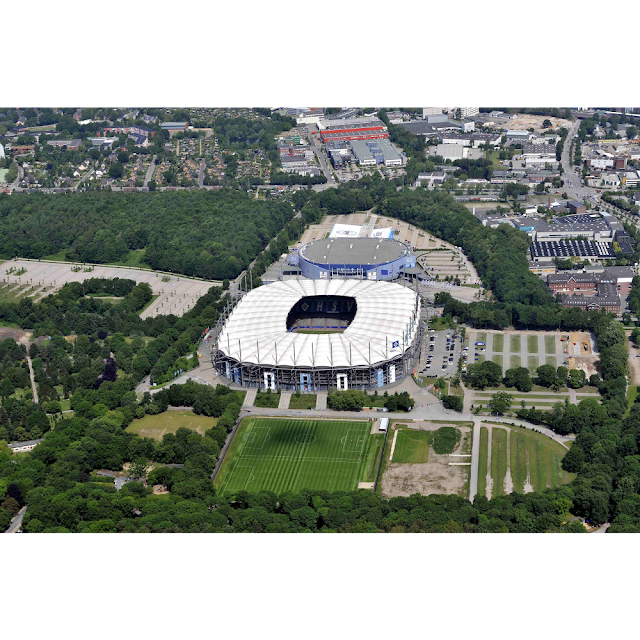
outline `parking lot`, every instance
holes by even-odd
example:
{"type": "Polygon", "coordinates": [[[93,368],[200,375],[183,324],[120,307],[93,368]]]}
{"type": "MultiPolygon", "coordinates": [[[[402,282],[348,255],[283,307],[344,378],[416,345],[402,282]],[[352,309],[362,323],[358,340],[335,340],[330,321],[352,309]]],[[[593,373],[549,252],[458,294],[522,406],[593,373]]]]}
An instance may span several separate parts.
{"type": "Polygon", "coordinates": [[[424,337],[417,371],[421,376],[434,377],[454,375],[457,371],[459,358],[463,352],[461,336],[452,330],[445,330],[439,331],[427,330],[424,337]]]}

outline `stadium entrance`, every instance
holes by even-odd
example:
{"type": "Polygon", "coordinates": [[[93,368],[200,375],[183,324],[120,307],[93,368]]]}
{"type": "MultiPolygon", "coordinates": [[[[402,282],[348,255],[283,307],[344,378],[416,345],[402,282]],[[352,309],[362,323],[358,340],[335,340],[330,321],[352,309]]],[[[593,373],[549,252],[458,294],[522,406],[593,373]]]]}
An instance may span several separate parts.
{"type": "Polygon", "coordinates": [[[327,332],[336,333],[343,332],[351,323],[356,315],[357,307],[355,298],[346,296],[326,296],[321,295],[303,297],[293,306],[288,315],[286,323],[287,331],[302,333],[310,333],[327,332]]]}

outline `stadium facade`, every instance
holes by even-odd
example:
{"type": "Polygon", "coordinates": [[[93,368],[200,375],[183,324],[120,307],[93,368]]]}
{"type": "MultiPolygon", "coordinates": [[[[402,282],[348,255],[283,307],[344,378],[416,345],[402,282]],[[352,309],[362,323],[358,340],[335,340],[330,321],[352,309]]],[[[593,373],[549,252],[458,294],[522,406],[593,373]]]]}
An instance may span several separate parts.
{"type": "Polygon", "coordinates": [[[212,364],[219,374],[244,387],[255,387],[296,391],[313,391],[335,389],[372,389],[395,383],[411,373],[410,361],[419,353],[422,330],[420,320],[420,299],[414,290],[397,284],[366,279],[334,279],[300,279],[275,282],[250,291],[220,320],[213,333],[212,364]]]}

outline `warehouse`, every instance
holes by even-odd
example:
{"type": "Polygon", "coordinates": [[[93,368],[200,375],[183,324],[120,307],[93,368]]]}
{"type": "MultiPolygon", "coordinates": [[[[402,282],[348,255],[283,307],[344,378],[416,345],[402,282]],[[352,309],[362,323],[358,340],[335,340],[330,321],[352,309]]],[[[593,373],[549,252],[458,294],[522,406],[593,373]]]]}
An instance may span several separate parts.
{"type": "Polygon", "coordinates": [[[611,243],[607,242],[583,240],[549,240],[547,241],[537,241],[532,243],[530,249],[532,259],[536,262],[557,258],[563,259],[572,258],[588,259],[590,262],[606,259],[615,258],[616,256],[611,243]]]}
{"type": "Polygon", "coordinates": [[[382,164],[386,166],[398,166],[403,164],[402,158],[397,152],[391,143],[387,140],[363,141],[365,140],[352,140],[350,143],[355,157],[359,165],[364,166],[382,164]]]}

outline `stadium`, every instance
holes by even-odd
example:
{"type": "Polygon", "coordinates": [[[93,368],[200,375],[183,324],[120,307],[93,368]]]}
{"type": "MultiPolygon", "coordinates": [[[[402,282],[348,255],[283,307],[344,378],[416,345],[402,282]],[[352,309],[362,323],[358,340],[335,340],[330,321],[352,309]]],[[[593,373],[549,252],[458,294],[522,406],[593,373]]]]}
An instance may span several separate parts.
{"type": "Polygon", "coordinates": [[[244,295],[226,318],[221,320],[213,335],[212,364],[219,374],[244,387],[257,387],[295,391],[339,389],[373,389],[401,380],[410,373],[410,361],[420,350],[420,298],[412,289],[396,284],[365,279],[337,279],[315,280],[297,279],[275,282],[255,289],[244,295]]]}
{"type": "Polygon", "coordinates": [[[365,230],[366,236],[362,236],[363,228],[349,225],[335,225],[328,238],[312,241],[289,255],[289,263],[298,266],[303,277],[314,279],[349,278],[359,278],[373,280],[394,280],[416,268],[416,259],[409,247],[403,243],[393,239],[393,229],[383,229],[365,230]]]}

